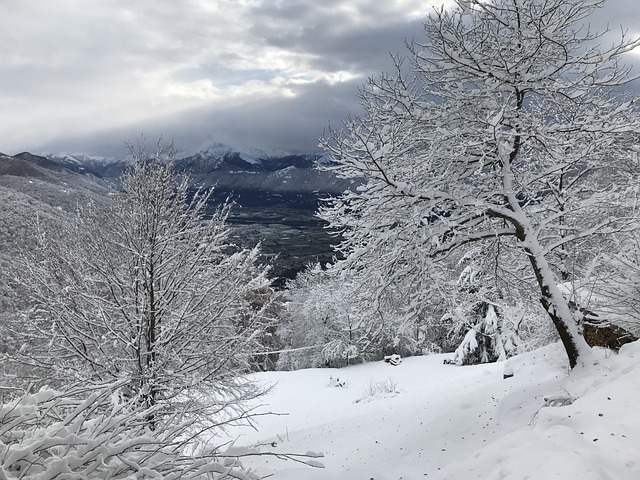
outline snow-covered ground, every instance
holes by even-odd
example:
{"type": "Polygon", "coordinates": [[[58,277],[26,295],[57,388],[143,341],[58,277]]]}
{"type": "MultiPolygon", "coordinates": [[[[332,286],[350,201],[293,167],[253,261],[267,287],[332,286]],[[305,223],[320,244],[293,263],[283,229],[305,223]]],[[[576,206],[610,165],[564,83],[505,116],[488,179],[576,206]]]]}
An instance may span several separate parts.
{"type": "Polygon", "coordinates": [[[271,457],[259,457],[243,460],[262,475],[274,480],[327,479],[337,480],[482,479],[525,479],[640,480],[640,341],[624,347],[618,355],[605,351],[598,351],[599,365],[568,374],[564,354],[558,344],[507,360],[506,367],[514,372],[513,378],[503,379],[505,363],[463,367],[443,364],[444,355],[407,358],[397,367],[381,362],[339,369],[311,369],[292,372],[272,372],[255,374],[260,381],[276,384],[259,409],[284,415],[259,417],[259,430],[237,429],[231,432],[237,446],[264,444],[261,450],[282,453],[324,452],[323,470],[271,457]],[[384,392],[372,394],[376,387],[384,392]]]}

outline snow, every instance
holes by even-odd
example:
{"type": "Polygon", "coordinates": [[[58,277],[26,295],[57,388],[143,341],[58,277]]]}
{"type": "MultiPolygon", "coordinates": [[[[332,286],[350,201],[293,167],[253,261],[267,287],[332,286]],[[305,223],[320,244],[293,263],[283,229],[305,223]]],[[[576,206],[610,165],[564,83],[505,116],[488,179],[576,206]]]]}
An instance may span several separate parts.
{"type": "Polygon", "coordinates": [[[311,369],[289,372],[267,372],[254,375],[261,382],[275,384],[270,393],[261,399],[260,411],[282,414],[259,417],[257,430],[238,427],[228,433],[237,446],[259,444],[262,451],[281,453],[323,452],[322,469],[266,457],[243,459],[243,463],[274,480],[321,479],[343,480],[352,479],[396,480],[421,479],[587,479],[637,480],[640,476],[640,410],[636,408],[640,387],[640,342],[635,342],[623,347],[618,355],[604,350],[595,351],[599,365],[577,368],[569,375],[563,349],[557,344],[498,363],[462,367],[442,364],[447,355],[405,358],[400,366],[377,362],[339,369],[311,369]],[[338,377],[347,387],[330,386],[330,379],[338,377]],[[503,379],[503,372],[513,372],[514,377],[503,379]],[[374,388],[388,384],[395,388],[374,388]]]}
{"type": "Polygon", "coordinates": [[[199,154],[220,159],[229,154],[234,153],[238,153],[241,159],[251,164],[259,164],[263,160],[271,158],[281,157],[289,155],[289,153],[283,151],[262,149],[251,147],[240,149],[221,143],[213,143],[206,148],[203,152],[198,152],[199,154]]]}
{"type": "Polygon", "coordinates": [[[465,356],[469,353],[474,351],[478,347],[478,343],[476,337],[476,330],[472,327],[465,335],[463,340],[454,353],[454,362],[459,365],[462,365],[463,360],[465,356]]]}
{"type": "Polygon", "coordinates": [[[61,152],[54,154],[46,152],[40,155],[50,159],[61,159],[79,166],[83,166],[88,163],[94,163],[104,165],[121,161],[122,159],[114,157],[100,156],[82,153],[71,153],[61,152]]]}

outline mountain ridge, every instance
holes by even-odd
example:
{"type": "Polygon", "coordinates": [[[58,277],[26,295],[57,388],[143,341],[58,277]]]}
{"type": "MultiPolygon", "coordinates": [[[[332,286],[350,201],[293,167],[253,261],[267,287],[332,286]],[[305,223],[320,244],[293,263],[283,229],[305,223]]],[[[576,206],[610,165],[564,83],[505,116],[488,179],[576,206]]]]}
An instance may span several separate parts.
{"type": "MultiPolygon", "coordinates": [[[[340,179],[328,172],[319,171],[315,166],[319,163],[326,163],[326,155],[322,153],[290,153],[278,151],[268,151],[255,148],[241,150],[219,143],[215,143],[195,154],[178,156],[175,167],[179,173],[188,172],[193,178],[194,185],[201,187],[212,187],[227,192],[242,190],[281,193],[305,193],[338,194],[351,187],[351,181],[340,179]]],[[[107,181],[116,182],[118,178],[130,164],[129,159],[65,153],[65,154],[46,154],[40,157],[62,166],[71,171],[82,174],[92,174],[107,181]]]]}
{"type": "MultiPolygon", "coordinates": [[[[177,172],[187,172],[192,176],[194,188],[215,188],[210,201],[212,210],[230,198],[236,205],[232,210],[228,220],[232,228],[232,241],[242,246],[261,244],[263,255],[272,261],[271,276],[276,279],[273,285],[279,287],[310,263],[330,261],[334,253],[330,245],[336,241],[326,229],[326,224],[314,215],[321,199],[354,187],[353,183],[317,169],[315,164],[326,160],[322,154],[290,154],[270,156],[271,152],[249,158],[241,152],[217,146],[177,160],[177,172]]],[[[61,215],[77,206],[82,195],[99,196],[105,202],[119,186],[119,177],[131,162],[121,159],[65,154],[59,157],[50,154],[43,156],[24,152],[15,156],[0,155],[0,194],[5,195],[21,205],[31,202],[27,197],[42,201],[16,215],[21,218],[36,217],[39,211],[52,211],[52,216],[61,215]]]]}

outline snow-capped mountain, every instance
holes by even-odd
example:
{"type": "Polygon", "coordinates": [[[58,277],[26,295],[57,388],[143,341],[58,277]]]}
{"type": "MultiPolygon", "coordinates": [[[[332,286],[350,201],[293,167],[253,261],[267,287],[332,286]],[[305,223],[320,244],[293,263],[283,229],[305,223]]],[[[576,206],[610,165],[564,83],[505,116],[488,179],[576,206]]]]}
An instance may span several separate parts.
{"type": "Polygon", "coordinates": [[[216,159],[221,160],[227,158],[232,158],[236,157],[247,163],[256,165],[272,159],[285,157],[290,155],[290,153],[277,150],[267,150],[255,148],[237,149],[222,143],[214,143],[203,150],[193,155],[184,155],[185,158],[195,156],[199,156],[205,159],[216,159]]]}
{"type": "Polygon", "coordinates": [[[320,172],[315,169],[316,162],[323,156],[319,154],[293,154],[275,155],[257,150],[252,151],[251,156],[248,153],[219,148],[208,149],[191,156],[178,160],[178,168],[192,175],[195,183],[201,186],[215,186],[219,189],[236,191],[241,190],[248,190],[278,193],[305,192],[339,193],[348,188],[348,183],[326,172],[320,172]]]}
{"type": "Polygon", "coordinates": [[[104,179],[109,180],[119,177],[124,170],[130,163],[126,158],[122,159],[111,157],[97,156],[85,154],[70,154],[66,153],[52,154],[48,153],[43,155],[48,159],[72,171],[83,174],[92,174],[104,179]]]}
{"type": "MultiPolygon", "coordinates": [[[[324,223],[314,216],[320,199],[354,186],[350,181],[339,179],[328,172],[319,172],[315,167],[316,162],[327,162],[320,154],[292,154],[262,151],[257,149],[239,151],[220,144],[215,144],[193,155],[178,157],[177,168],[193,177],[194,187],[215,187],[212,201],[213,205],[230,198],[237,204],[228,220],[233,226],[234,241],[252,246],[260,241],[265,255],[274,259],[272,273],[273,277],[291,278],[309,263],[329,261],[334,253],[330,246],[336,240],[326,232],[324,223]]],[[[90,155],[62,154],[41,156],[24,153],[14,156],[0,155],[0,189],[4,186],[11,187],[12,192],[32,193],[39,200],[44,199],[55,207],[38,207],[38,209],[62,207],[71,210],[77,205],[79,195],[88,195],[104,200],[118,187],[118,178],[130,163],[127,159],[100,157],[90,155]]]]}
{"type": "Polygon", "coordinates": [[[86,174],[90,172],[79,172],[49,158],[32,154],[27,151],[13,156],[0,154],[0,175],[3,184],[10,184],[14,186],[24,181],[37,179],[39,181],[57,185],[68,185],[73,188],[106,191],[107,185],[99,178],[94,175],[86,174]]]}
{"type": "Polygon", "coordinates": [[[293,166],[300,168],[313,168],[317,160],[321,158],[322,154],[294,154],[278,151],[268,151],[255,148],[242,150],[238,150],[224,144],[216,143],[193,155],[180,156],[179,165],[183,168],[188,169],[192,168],[199,172],[206,171],[224,170],[234,172],[250,171],[254,172],[263,171],[274,171],[293,166]]]}
{"type": "MultiPolygon", "coordinates": [[[[205,149],[192,155],[180,156],[177,161],[177,170],[192,175],[195,184],[199,186],[213,186],[222,191],[257,191],[279,193],[308,193],[315,192],[337,194],[350,187],[350,183],[326,172],[320,172],[315,169],[316,162],[324,162],[324,156],[318,153],[294,154],[278,151],[270,151],[254,148],[241,150],[219,143],[214,143],[205,149]]],[[[92,174],[109,181],[115,181],[129,164],[128,159],[122,159],[81,154],[47,154],[46,158],[75,172],[92,174]]]]}

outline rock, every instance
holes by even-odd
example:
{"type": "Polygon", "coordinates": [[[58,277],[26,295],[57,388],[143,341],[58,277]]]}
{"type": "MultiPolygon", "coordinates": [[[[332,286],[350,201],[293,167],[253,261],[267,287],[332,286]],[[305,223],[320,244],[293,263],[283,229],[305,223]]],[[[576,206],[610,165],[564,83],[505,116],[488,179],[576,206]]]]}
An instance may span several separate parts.
{"type": "Polygon", "coordinates": [[[638,340],[637,337],[623,328],[608,322],[591,317],[587,317],[582,321],[583,331],[583,335],[588,345],[592,347],[598,346],[610,348],[617,351],[625,344],[638,340]]]}

